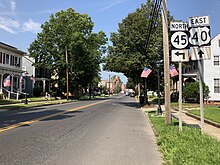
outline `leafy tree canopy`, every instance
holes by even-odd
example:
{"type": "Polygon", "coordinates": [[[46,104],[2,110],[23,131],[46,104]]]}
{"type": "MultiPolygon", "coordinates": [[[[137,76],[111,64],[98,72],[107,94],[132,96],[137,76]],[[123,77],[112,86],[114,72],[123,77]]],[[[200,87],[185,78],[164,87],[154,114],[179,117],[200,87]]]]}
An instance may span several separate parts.
{"type": "Polygon", "coordinates": [[[31,44],[29,48],[29,52],[31,57],[35,58],[35,67],[42,67],[50,69],[54,71],[53,74],[58,76],[59,78],[58,82],[63,89],[65,89],[65,82],[66,54],[67,50],[68,54],[70,82],[70,89],[76,83],[81,86],[85,87],[95,78],[99,77],[99,65],[101,61],[101,57],[102,53],[105,53],[105,46],[107,39],[105,33],[101,31],[97,33],[92,32],[94,25],[90,17],[86,14],[82,14],[75,12],[71,7],[65,11],[61,11],[51,15],[49,21],[46,21],[42,26],[42,32],[37,34],[37,39],[31,44]]]}
{"type": "Polygon", "coordinates": [[[144,67],[147,66],[153,68],[155,65],[155,61],[156,61],[162,58],[162,30],[160,14],[158,19],[156,20],[154,29],[152,29],[153,34],[150,38],[148,43],[147,40],[149,33],[149,29],[151,21],[150,20],[151,11],[153,7],[152,1],[148,1],[146,4],[142,4],[140,8],[139,8],[134,12],[130,14],[124,19],[119,23],[118,32],[116,33],[112,33],[110,39],[112,42],[112,46],[109,46],[107,58],[106,56],[103,61],[105,62],[104,69],[124,73],[128,77],[132,78],[133,82],[139,82],[141,73],[144,67]]]}

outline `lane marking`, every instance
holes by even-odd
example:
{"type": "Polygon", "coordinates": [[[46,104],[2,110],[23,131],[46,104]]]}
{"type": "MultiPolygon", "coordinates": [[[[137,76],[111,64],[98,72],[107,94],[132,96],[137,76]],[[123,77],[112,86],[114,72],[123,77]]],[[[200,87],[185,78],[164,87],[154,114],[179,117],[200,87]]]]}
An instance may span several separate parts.
{"type": "Polygon", "coordinates": [[[16,124],[11,125],[4,127],[0,128],[0,133],[5,131],[13,129],[24,125],[28,125],[34,123],[38,121],[43,120],[57,116],[70,112],[76,111],[77,110],[86,108],[92,106],[103,103],[108,101],[110,100],[102,100],[104,101],[97,102],[90,104],[78,107],[68,110],[67,110],[60,112],[45,116],[44,116],[34,119],[22,122],[20,122],[16,124]]]}

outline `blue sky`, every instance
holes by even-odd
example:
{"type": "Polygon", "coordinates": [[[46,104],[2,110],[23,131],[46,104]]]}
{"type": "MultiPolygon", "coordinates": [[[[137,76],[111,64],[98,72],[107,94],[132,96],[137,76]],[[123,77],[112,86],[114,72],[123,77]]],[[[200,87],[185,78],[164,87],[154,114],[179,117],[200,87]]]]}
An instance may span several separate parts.
{"type": "MultiPolygon", "coordinates": [[[[41,31],[40,25],[49,20],[50,15],[57,12],[61,10],[65,10],[71,7],[77,12],[82,13],[87,13],[92,19],[95,24],[94,32],[103,31],[109,36],[111,32],[116,32],[118,27],[118,23],[130,13],[132,12],[142,4],[146,2],[146,0],[0,0],[0,41],[11,45],[26,52],[30,44],[36,37],[37,33],[41,31]]],[[[200,16],[209,15],[211,24],[211,32],[212,38],[220,32],[220,27],[219,29],[220,21],[219,17],[220,15],[220,0],[167,0],[168,9],[175,18],[176,19],[180,19],[184,21],[188,21],[188,17],[193,16],[200,16]]],[[[115,73],[102,72],[101,76],[104,79],[108,79],[108,74],[114,75],[115,73]]],[[[126,82],[126,78],[121,74],[119,74],[123,82],[126,82]]]]}

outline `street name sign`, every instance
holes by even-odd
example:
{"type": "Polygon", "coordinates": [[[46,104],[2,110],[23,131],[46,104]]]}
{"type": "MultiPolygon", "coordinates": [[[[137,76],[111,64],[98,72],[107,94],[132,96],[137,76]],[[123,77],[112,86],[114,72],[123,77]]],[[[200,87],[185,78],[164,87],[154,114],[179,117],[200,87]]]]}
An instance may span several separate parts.
{"type": "Polygon", "coordinates": [[[195,46],[210,46],[211,44],[210,27],[210,21],[209,16],[203,16],[199,17],[190,17],[189,20],[189,40],[190,46],[194,47],[195,46]]]}

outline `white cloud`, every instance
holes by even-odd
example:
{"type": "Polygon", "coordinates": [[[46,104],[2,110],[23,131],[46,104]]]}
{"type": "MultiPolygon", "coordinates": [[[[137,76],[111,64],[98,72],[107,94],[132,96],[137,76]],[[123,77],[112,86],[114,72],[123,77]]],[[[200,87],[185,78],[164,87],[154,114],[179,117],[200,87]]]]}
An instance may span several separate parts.
{"type": "Polygon", "coordinates": [[[111,2],[106,5],[107,6],[103,8],[99,11],[103,11],[113,7],[114,6],[118,5],[119,4],[124,3],[130,0],[112,0],[111,2]]]}
{"type": "Polygon", "coordinates": [[[41,24],[33,21],[30,19],[22,25],[22,30],[26,32],[29,31],[30,32],[37,33],[41,31],[41,24]]]}
{"type": "Polygon", "coordinates": [[[11,11],[14,15],[15,14],[16,4],[17,3],[13,0],[11,0],[10,3],[11,7],[10,5],[11,9],[11,11]]]}
{"type": "Polygon", "coordinates": [[[15,34],[17,33],[16,29],[18,29],[20,25],[19,22],[18,22],[7,17],[4,17],[0,16],[0,28],[10,33],[15,34]]]}
{"type": "MultiPolygon", "coordinates": [[[[28,32],[37,33],[41,31],[41,24],[33,21],[34,20],[29,19],[29,20],[23,23],[24,22],[19,21],[16,19],[17,17],[20,13],[16,13],[16,0],[6,0],[0,2],[0,29],[1,29],[9,33],[15,34],[23,32],[28,32]]],[[[38,13],[38,14],[46,12],[52,12],[48,10],[49,11],[42,11],[38,13]]]]}

